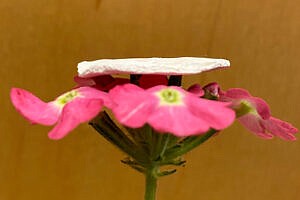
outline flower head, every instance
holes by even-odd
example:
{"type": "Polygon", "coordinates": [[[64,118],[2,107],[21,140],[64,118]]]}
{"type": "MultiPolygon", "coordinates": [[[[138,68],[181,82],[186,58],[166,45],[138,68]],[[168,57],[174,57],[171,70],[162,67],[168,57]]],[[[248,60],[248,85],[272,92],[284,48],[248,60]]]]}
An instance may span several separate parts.
{"type": "Polygon", "coordinates": [[[296,140],[296,137],[294,135],[298,130],[290,124],[279,119],[272,117],[270,111],[268,104],[264,100],[260,98],[251,96],[249,92],[243,89],[239,88],[233,88],[226,91],[227,92],[221,91],[220,94],[220,101],[233,102],[232,106],[236,111],[239,121],[248,129],[252,132],[261,137],[266,139],[270,139],[274,136],[277,136],[283,139],[288,140],[296,140]]]}
{"type": "Polygon", "coordinates": [[[109,105],[109,101],[107,96],[105,93],[93,88],[87,87],[81,87],[76,89],[72,90],[61,95],[53,101],[47,103],[42,101],[31,93],[25,90],[18,88],[13,88],[10,94],[12,102],[16,109],[28,120],[33,124],[52,125],[56,123],[55,127],[48,134],[49,138],[54,139],[60,139],[80,124],[80,123],[88,121],[93,118],[99,113],[103,106],[105,104],[109,105]]]}
{"type": "Polygon", "coordinates": [[[230,104],[203,99],[192,93],[188,92],[177,86],[165,86],[159,85],[145,90],[133,84],[126,84],[121,86],[117,86],[110,91],[109,94],[113,102],[115,103],[111,108],[115,116],[121,124],[134,128],[142,127],[145,123],[149,123],[152,127],[158,131],[171,133],[177,136],[186,136],[204,133],[211,128],[219,130],[226,128],[228,126],[234,121],[235,117],[234,111],[227,106],[230,104]]]}

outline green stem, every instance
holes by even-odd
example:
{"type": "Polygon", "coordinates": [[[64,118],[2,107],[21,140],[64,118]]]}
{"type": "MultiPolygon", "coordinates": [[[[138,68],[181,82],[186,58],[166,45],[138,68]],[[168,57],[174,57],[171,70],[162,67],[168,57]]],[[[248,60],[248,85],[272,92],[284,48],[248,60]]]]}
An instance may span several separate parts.
{"type": "Polygon", "coordinates": [[[183,155],[188,152],[195,148],[206,141],[216,133],[218,131],[211,129],[205,135],[199,136],[192,136],[186,139],[179,147],[174,147],[165,152],[166,160],[171,160],[183,155]]]}
{"type": "Polygon", "coordinates": [[[164,143],[162,144],[162,148],[159,156],[162,158],[164,155],[167,148],[169,142],[170,136],[169,134],[165,134],[164,137],[164,143]]]}
{"type": "Polygon", "coordinates": [[[145,163],[146,161],[146,155],[141,151],[139,149],[135,143],[123,133],[123,131],[119,129],[117,125],[114,124],[114,123],[106,112],[103,112],[98,115],[98,117],[94,118],[90,123],[103,137],[116,146],[121,150],[134,159],[141,163],[145,163]]]}
{"type": "Polygon", "coordinates": [[[155,172],[157,169],[156,167],[152,167],[154,168],[147,169],[147,171],[145,175],[146,182],[145,189],[145,200],[155,200],[156,198],[157,179],[155,172]]]}

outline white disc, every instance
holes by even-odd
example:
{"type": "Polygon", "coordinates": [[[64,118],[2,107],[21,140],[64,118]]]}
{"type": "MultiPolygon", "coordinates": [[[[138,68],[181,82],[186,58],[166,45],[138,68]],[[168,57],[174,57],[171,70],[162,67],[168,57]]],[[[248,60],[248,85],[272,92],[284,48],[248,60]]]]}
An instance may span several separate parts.
{"type": "Polygon", "coordinates": [[[224,67],[229,67],[230,63],[228,60],[222,59],[205,58],[191,57],[180,57],[176,58],[137,58],[115,59],[103,59],[92,61],[83,61],[78,64],[78,75],[81,77],[91,77],[99,75],[110,74],[125,74],[123,73],[132,74],[155,74],[174,75],[195,74],[214,69],[224,67]]]}

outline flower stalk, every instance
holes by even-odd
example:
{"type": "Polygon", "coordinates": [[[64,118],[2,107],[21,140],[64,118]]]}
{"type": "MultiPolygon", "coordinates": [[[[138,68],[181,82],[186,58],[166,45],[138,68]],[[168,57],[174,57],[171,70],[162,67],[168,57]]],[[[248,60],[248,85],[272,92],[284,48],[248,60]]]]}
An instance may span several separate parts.
{"type": "Polygon", "coordinates": [[[157,174],[156,176],[157,167],[155,166],[151,167],[150,167],[145,174],[145,194],[144,199],[147,200],[154,200],[156,199],[157,181],[157,174]]]}

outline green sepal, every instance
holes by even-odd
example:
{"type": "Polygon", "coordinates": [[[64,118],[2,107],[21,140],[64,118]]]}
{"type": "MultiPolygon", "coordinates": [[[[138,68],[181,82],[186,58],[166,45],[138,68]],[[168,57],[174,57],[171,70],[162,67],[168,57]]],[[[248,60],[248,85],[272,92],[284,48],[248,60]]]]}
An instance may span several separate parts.
{"type": "Polygon", "coordinates": [[[157,173],[157,176],[160,177],[170,175],[175,173],[176,172],[178,171],[175,169],[171,170],[168,170],[160,172],[157,173]]]}

